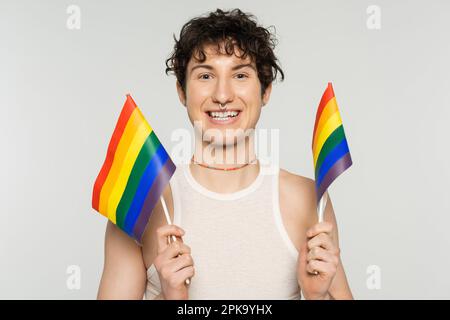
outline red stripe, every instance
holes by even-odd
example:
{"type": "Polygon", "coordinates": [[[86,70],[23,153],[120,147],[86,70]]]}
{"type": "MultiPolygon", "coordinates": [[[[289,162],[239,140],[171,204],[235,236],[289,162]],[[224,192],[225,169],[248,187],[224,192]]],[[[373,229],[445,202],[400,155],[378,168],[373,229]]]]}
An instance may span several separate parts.
{"type": "Polygon", "coordinates": [[[327,87],[325,91],[322,96],[316,115],[315,123],[313,133],[313,140],[314,142],[314,138],[319,121],[321,115],[323,110],[329,101],[335,96],[333,88],[331,82],[329,82],[327,87]]]}
{"type": "Polygon", "coordinates": [[[95,182],[93,190],[92,206],[95,210],[99,211],[99,205],[100,193],[106,179],[108,175],[113,162],[115,153],[120,140],[125,129],[127,123],[132,113],[137,106],[129,94],[127,94],[127,99],[124,104],[109,144],[105,161],[95,182]]]}

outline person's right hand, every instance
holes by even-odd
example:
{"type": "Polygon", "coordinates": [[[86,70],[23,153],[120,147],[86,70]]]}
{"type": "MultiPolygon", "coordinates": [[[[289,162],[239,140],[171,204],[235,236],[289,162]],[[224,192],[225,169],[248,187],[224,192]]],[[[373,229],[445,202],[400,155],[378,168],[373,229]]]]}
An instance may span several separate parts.
{"type": "Polygon", "coordinates": [[[163,298],[167,300],[188,300],[188,287],[185,283],[186,279],[193,277],[195,272],[193,265],[193,260],[191,254],[191,249],[183,243],[181,236],[184,235],[184,230],[177,226],[172,224],[173,225],[165,225],[157,229],[158,249],[158,253],[154,261],[154,264],[160,279],[163,298]],[[173,236],[172,235],[176,236],[177,241],[172,241],[168,244],[168,238],[173,236]]]}

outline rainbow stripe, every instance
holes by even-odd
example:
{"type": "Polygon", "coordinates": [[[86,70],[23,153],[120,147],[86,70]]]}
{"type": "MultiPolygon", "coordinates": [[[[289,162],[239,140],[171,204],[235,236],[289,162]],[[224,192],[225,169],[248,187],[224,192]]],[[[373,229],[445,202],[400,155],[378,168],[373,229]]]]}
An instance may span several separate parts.
{"type": "Polygon", "coordinates": [[[352,165],[352,161],[337,103],[331,83],[327,83],[329,84],[322,97],[317,111],[314,129],[312,145],[315,175],[317,202],[319,202],[322,196],[330,185],[338,176],[352,165]]]}
{"type": "Polygon", "coordinates": [[[92,200],[92,207],[111,221],[140,243],[144,232],[153,209],[176,168],[163,146],[130,95],[129,94],[123,107],[108,147],[106,158],[94,185],[92,200]]]}

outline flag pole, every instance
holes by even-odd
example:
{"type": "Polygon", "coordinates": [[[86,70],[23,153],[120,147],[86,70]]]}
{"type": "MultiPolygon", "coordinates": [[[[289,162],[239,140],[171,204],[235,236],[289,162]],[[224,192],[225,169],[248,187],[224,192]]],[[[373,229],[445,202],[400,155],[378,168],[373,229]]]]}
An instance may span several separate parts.
{"type": "Polygon", "coordinates": [[[318,221],[319,223],[323,222],[323,216],[327,201],[327,192],[325,192],[322,196],[319,202],[319,204],[317,208],[318,214],[318,221]]]}
{"type": "MultiPolygon", "coordinates": [[[[165,201],[162,194],[161,196],[160,196],[160,197],[163,208],[167,222],[170,226],[172,224],[170,216],[168,212],[168,210],[165,201]]],[[[185,280],[186,285],[188,285],[190,284],[190,279],[189,278],[185,280]]],[[[176,242],[177,241],[175,236],[173,234],[172,236],[172,241],[176,242]]],[[[169,238],[169,243],[170,241],[170,236],[169,238]]]]}

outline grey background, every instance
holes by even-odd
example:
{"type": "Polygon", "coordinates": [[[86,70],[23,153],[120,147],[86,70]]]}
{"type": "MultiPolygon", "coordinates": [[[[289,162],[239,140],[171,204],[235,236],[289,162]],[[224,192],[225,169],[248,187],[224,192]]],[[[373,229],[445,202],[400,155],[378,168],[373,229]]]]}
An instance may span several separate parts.
{"type": "Polygon", "coordinates": [[[107,145],[126,93],[130,92],[167,148],[174,145],[170,138],[173,129],[192,128],[175,92],[175,78],[164,74],[164,61],[173,48],[173,36],[188,19],[216,8],[239,8],[254,13],[263,25],[275,25],[279,41],[276,52],[286,73],[286,82],[275,84],[271,100],[263,112],[258,128],[280,128],[280,165],[292,172],[311,177],[313,172],[310,145],[316,107],[328,81],[333,82],[354,164],[346,173],[333,184],[330,191],[338,220],[343,260],[354,296],[359,299],[430,298],[450,298],[449,253],[450,198],[447,194],[450,175],[447,122],[449,117],[450,83],[450,44],[448,40],[450,1],[263,1],[229,1],[78,1],[0,1],[0,138],[2,149],[0,160],[0,298],[95,299],[102,268],[105,219],[90,208],[92,185],[104,159],[107,145]],[[68,30],[66,8],[73,3],[81,8],[81,30],[68,30]],[[373,4],[381,7],[381,30],[368,30],[366,7],[373,4]],[[81,269],[81,289],[69,290],[66,285],[68,265],[78,265],[81,269]],[[369,265],[378,265],[381,271],[381,290],[370,290],[366,284],[369,265]]]}

